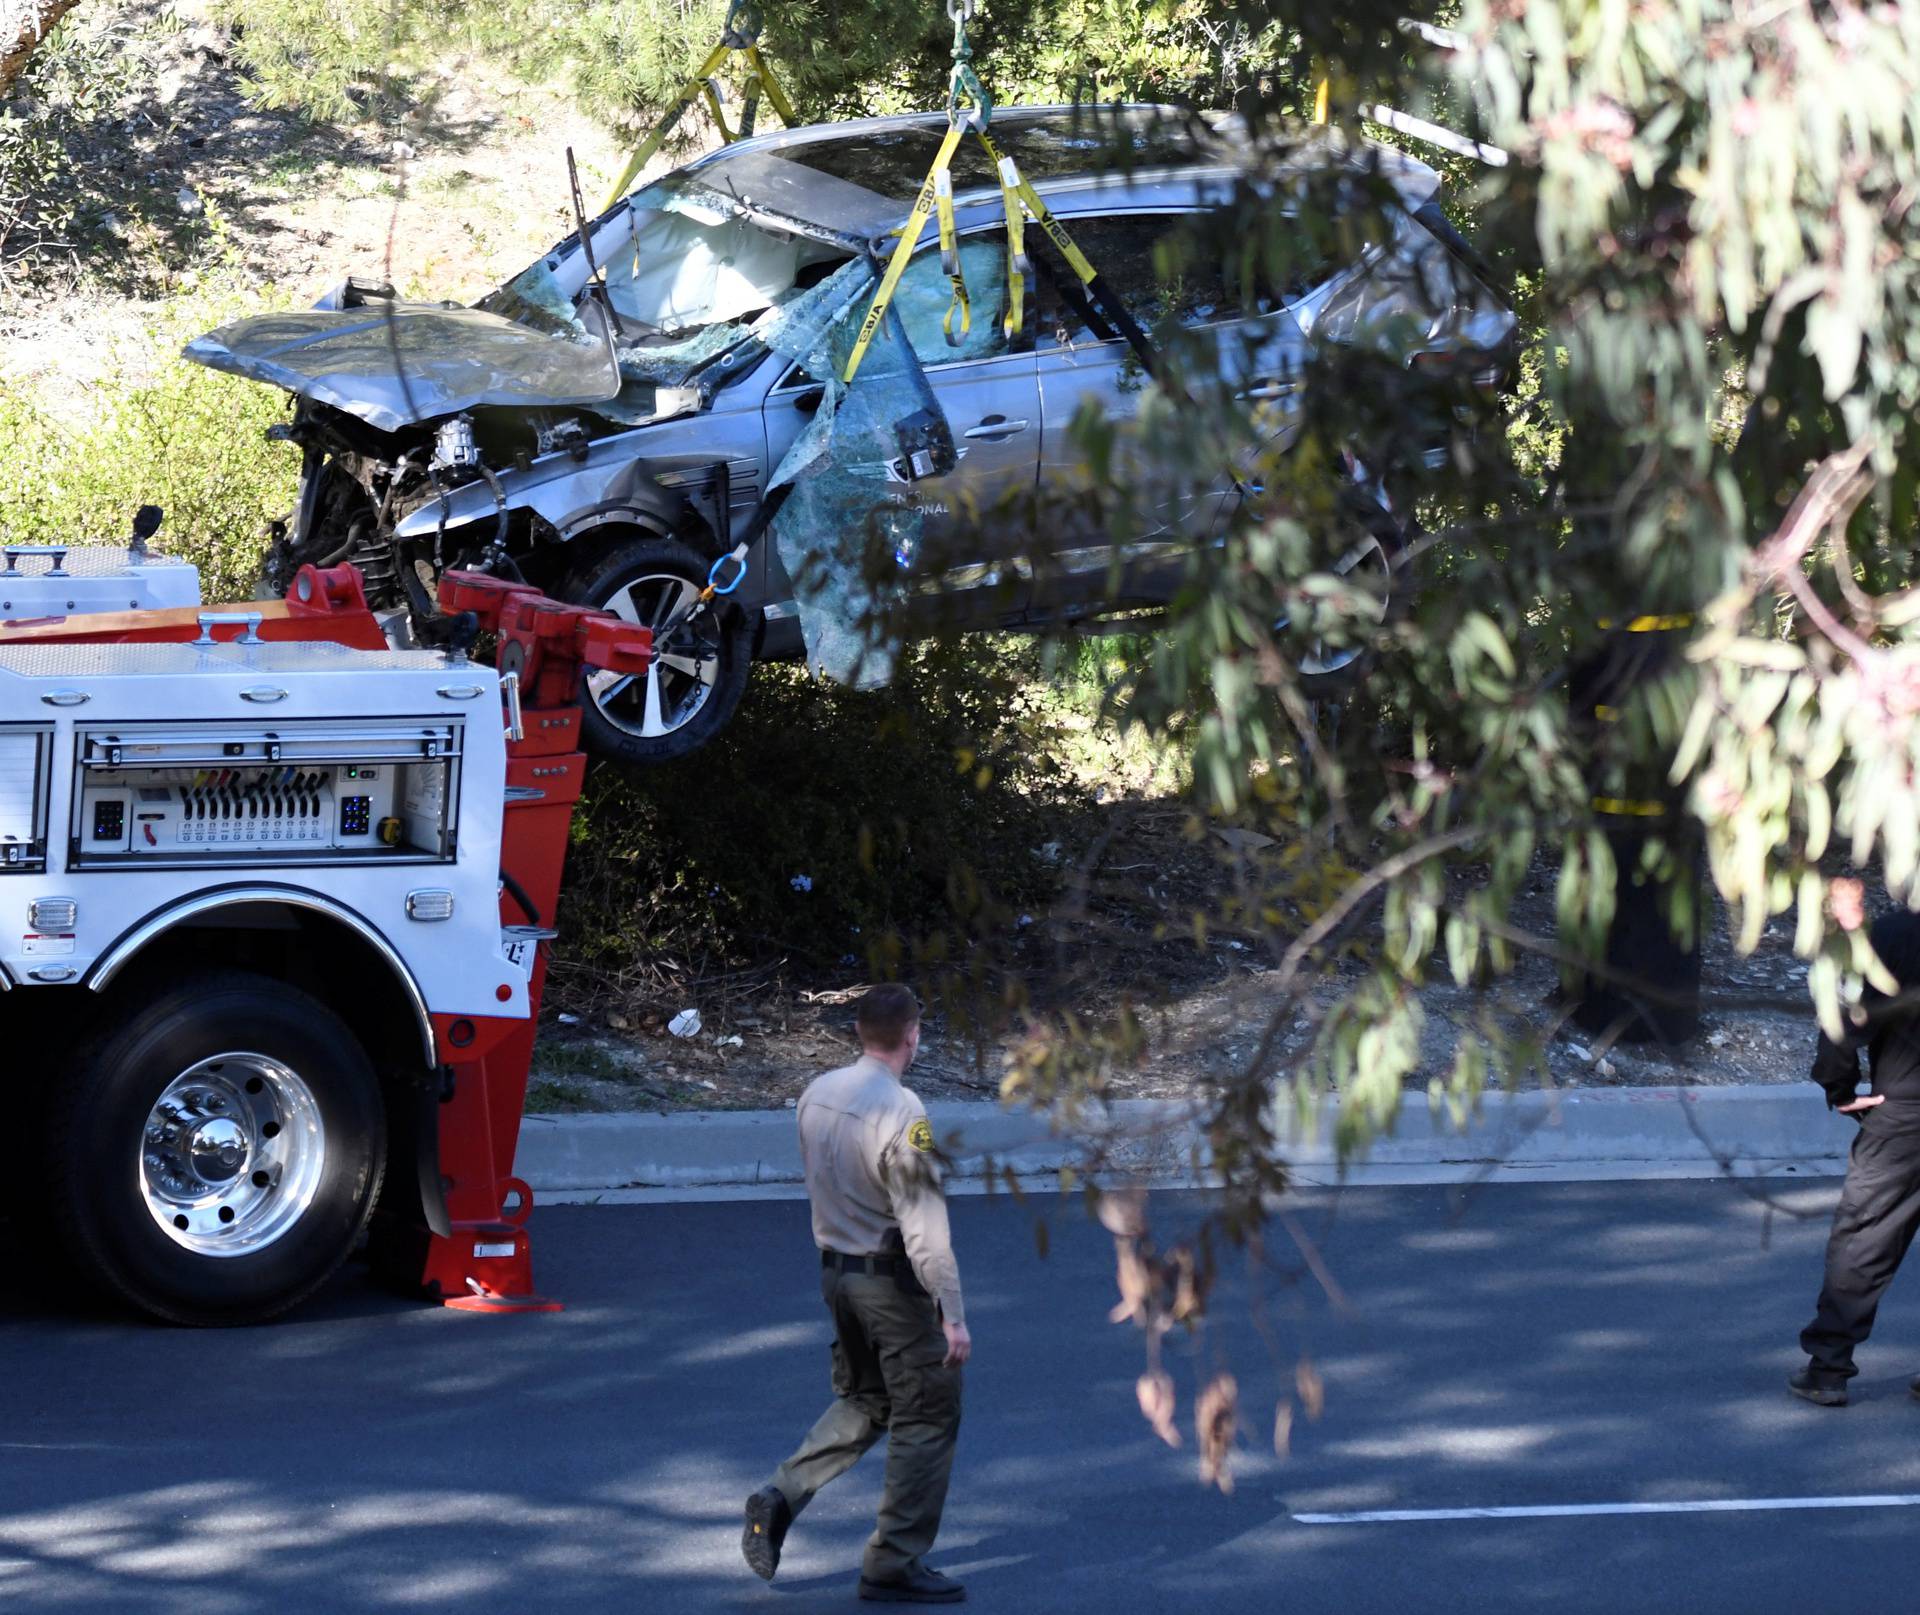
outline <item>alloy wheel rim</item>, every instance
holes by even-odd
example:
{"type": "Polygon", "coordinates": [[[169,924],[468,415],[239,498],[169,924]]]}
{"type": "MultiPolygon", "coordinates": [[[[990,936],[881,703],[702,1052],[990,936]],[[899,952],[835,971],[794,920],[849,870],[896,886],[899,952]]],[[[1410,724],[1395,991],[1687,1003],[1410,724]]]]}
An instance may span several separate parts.
{"type": "Polygon", "coordinates": [[[701,639],[682,621],[701,588],[677,573],[644,574],[618,587],[599,607],[656,633],[656,655],[645,674],[621,674],[602,670],[589,673],[585,685],[597,709],[608,722],[630,734],[649,739],[663,738],[687,726],[707,703],[718,678],[720,653],[718,645],[701,639]]]}
{"type": "MultiPolygon", "coordinates": [[[[1369,535],[1343,554],[1330,570],[1362,587],[1370,582],[1377,586],[1378,604],[1371,620],[1376,624],[1385,621],[1392,583],[1392,560],[1378,538],[1369,535]]],[[[1334,644],[1317,638],[1309,644],[1297,663],[1299,673],[1311,677],[1338,673],[1350,667],[1364,655],[1366,647],[1363,643],[1334,644]]],[[[1287,621],[1283,618],[1276,626],[1284,628],[1287,621]]]]}

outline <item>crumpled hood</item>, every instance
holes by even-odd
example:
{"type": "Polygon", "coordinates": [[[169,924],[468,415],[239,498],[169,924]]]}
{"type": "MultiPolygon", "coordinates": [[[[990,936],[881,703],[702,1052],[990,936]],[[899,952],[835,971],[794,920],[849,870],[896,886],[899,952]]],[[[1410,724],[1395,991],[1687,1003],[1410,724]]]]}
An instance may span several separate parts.
{"type": "Polygon", "coordinates": [[[250,317],[196,338],[183,350],[186,358],[212,368],[266,382],[355,416],[385,432],[485,405],[532,406],[586,405],[611,399],[623,385],[616,362],[604,343],[546,335],[492,313],[440,304],[376,302],[347,309],[320,308],[250,317]]]}

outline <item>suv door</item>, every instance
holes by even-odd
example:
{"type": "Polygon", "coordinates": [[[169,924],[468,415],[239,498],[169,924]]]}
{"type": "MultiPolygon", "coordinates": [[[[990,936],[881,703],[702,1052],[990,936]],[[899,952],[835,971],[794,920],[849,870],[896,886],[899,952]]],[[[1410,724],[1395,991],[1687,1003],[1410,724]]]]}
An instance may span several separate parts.
{"type": "MultiPolygon", "coordinates": [[[[1305,338],[1284,310],[1247,316],[1227,287],[1220,264],[1201,261],[1169,282],[1157,272],[1155,248],[1193,215],[1182,209],[1068,217],[1063,221],[1074,239],[1148,332],[1171,316],[1216,344],[1218,374],[1244,396],[1284,416],[1305,338]]],[[[1235,477],[1224,465],[1215,477],[1143,490],[1140,529],[1116,548],[1110,534],[1062,522],[1052,528],[1057,543],[1039,569],[1041,603],[1053,607],[1112,607],[1160,603],[1178,572],[1185,545],[1212,532],[1235,477]]],[[[1090,402],[1112,423],[1130,421],[1150,380],[1127,341],[1091,331],[1056,288],[1065,267],[1049,251],[1037,345],[1037,369],[1043,427],[1040,474],[1044,487],[1070,486],[1084,461],[1070,430],[1075,413],[1090,402]]],[[[1135,457],[1131,470],[1150,469],[1135,457]]]]}
{"type": "MultiPolygon", "coordinates": [[[[1041,409],[1031,331],[1010,340],[1002,328],[1007,306],[1007,267],[1004,229],[969,232],[960,241],[961,262],[972,304],[971,330],[950,344],[942,327],[952,293],[936,245],[915,255],[899,282],[892,307],[950,425],[959,459],[953,472],[914,484],[916,497],[929,511],[919,553],[901,559],[914,574],[920,614],[956,617],[974,625],[1019,616],[1030,592],[1028,501],[1037,485],[1041,437],[1041,409]]],[[[823,385],[796,364],[770,391],[764,410],[769,465],[777,465],[820,404],[823,385]]],[[[867,310],[862,299],[848,316],[857,321],[867,310]]]]}

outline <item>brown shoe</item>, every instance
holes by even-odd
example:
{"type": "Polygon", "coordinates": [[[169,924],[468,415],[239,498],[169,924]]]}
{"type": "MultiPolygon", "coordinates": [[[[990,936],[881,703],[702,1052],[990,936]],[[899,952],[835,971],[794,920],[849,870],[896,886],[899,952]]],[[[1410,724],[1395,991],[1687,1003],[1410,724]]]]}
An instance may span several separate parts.
{"type": "Polygon", "coordinates": [[[1817,1405],[1828,1407],[1845,1407],[1848,1403],[1848,1394],[1844,1380],[1831,1375],[1819,1373],[1810,1365],[1791,1376],[1787,1384],[1793,1394],[1817,1405]]]}
{"type": "Polygon", "coordinates": [[[913,1603],[956,1603],[964,1601],[966,1596],[963,1584],[939,1572],[921,1566],[896,1579],[873,1581],[863,1575],[858,1585],[858,1595],[862,1600],[913,1603]]]}
{"type": "Polygon", "coordinates": [[[783,1494],[776,1487],[768,1486],[753,1494],[746,1502],[742,1547],[743,1555],[750,1569],[762,1579],[770,1582],[777,1571],[784,1539],[792,1519],[791,1510],[783,1494]]]}

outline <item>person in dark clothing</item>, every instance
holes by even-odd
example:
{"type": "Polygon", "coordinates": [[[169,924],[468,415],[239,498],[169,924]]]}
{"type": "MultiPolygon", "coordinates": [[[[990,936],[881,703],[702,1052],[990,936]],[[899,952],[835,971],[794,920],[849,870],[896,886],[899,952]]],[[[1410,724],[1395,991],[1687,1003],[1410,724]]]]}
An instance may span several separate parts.
{"type": "MultiPolygon", "coordinates": [[[[1809,1364],[1790,1378],[1788,1387],[1798,1396],[1822,1406],[1845,1406],[1848,1381],[1857,1373],[1853,1352],[1870,1334],[1880,1301],[1920,1227],[1920,992],[1920,915],[1899,911],[1877,920],[1869,933],[1873,948],[1902,990],[1893,1000],[1869,986],[1864,997],[1864,1024],[1850,1029],[1839,1043],[1822,1035],[1812,1074],[1826,1092],[1830,1106],[1860,1123],[1827,1247],[1824,1282],[1814,1319],[1799,1336],[1809,1364]],[[1864,1045],[1869,1055],[1870,1093],[1859,1095],[1859,1052],[1864,1045]]],[[[1920,1397],[1920,1376],[1909,1387],[1920,1397]]]]}

